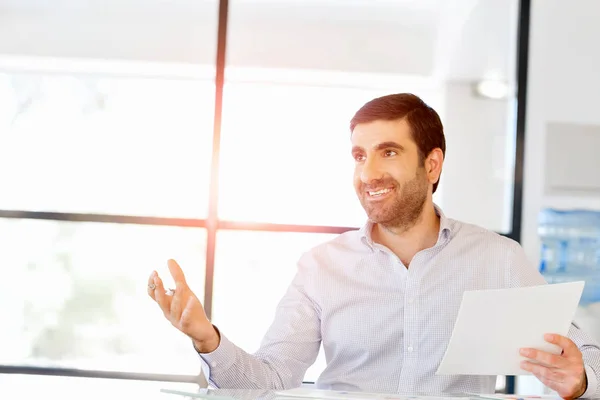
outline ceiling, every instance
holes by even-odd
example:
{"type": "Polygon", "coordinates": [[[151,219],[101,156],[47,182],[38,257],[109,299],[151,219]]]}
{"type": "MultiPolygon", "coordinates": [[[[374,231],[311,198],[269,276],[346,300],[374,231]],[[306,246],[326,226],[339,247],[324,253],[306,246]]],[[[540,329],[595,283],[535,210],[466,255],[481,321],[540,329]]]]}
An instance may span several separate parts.
{"type": "MultiPolygon", "coordinates": [[[[320,69],[422,75],[457,80],[475,80],[490,76],[513,81],[516,47],[517,0],[230,0],[230,11],[227,60],[230,64],[240,66],[320,69]]],[[[58,57],[138,60],[187,63],[214,63],[218,2],[211,0],[25,0],[0,0],[0,54],[48,56],[58,57]]]]}

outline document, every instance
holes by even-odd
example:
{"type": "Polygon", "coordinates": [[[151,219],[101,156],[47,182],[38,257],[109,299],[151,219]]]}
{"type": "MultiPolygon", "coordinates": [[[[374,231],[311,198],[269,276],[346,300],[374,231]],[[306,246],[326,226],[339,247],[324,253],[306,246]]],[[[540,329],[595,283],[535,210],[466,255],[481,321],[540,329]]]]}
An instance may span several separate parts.
{"type": "Polygon", "coordinates": [[[553,333],[566,336],[575,315],[584,285],[583,281],[520,288],[468,291],[464,293],[455,324],[448,346],[436,374],[471,375],[531,375],[520,368],[520,362],[527,359],[519,354],[520,348],[529,347],[559,355],[562,349],[544,340],[544,334],[553,333]]]}

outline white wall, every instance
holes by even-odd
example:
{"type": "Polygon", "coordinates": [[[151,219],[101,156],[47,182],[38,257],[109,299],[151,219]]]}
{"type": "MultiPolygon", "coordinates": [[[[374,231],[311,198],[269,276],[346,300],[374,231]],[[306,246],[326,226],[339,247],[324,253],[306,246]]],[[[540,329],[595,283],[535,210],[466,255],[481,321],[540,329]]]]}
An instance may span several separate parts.
{"type": "MultiPolygon", "coordinates": [[[[532,0],[531,17],[526,136],[522,243],[530,260],[537,266],[539,261],[539,241],[536,230],[538,212],[545,207],[569,208],[578,207],[600,209],[600,197],[550,196],[544,194],[544,162],[545,138],[548,122],[559,122],[600,125],[600,48],[597,41],[600,36],[600,25],[597,20],[600,15],[600,2],[596,0],[565,1],[561,0],[532,0]]],[[[517,387],[520,393],[530,393],[542,390],[542,386],[533,379],[519,379],[517,387]]],[[[564,154],[564,157],[577,157],[579,154],[564,154]]]]}
{"type": "Polygon", "coordinates": [[[445,213],[453,218],[472,223],[500,232],[510,232],[512,222],[513,169],[514,139],[514,122],[512,118],[512,99],[495,100],[478,97],[474,92],[472,82],[460,82],[452,81],[445,84],[445,95],[444,124],[447,143],[447,149],[440,187],[443,191],[443,207],[445,213]]]}
{"type": "MultiPolygon", "coordinates": [[[[531,21],[526,132],[524,197],[522,243],[530,259],[537,265],[539,258],[539,241],[536,233],[538,212],[544,207],[558,207],[562,208],[581,207],[600,209],[600,197],[550,196],[544,195],[544,155],[547,123],[554,122],[600,125],[600,49],[598,42],[600,35],[600,25],[597,20],[600,15],[600,2],[596,0],[579,0],[575,2],[566,2],[562,0],[533,0],[531,21]]],[[[564,154],[564,157],[577,157],[577,154],[564,154]]]]}
{"type": "Polygon", "coordinates": [[[446,54],[441,49],[436,55],[447,54],[438,59],[437,72],[444,71],[442,120],[444,124],[448,147],[440,184],[443,210],[450,217],[476,224],[500,232],[509,232],[512,227],[512,206],[515,124],[512,98],[497,100],[482,98],[474,93],[473,86],[476,81],[483,79],[493,79],[507,82],[512,90],[516,80],[516,60],[518,1],[488,0],[470,3],[471,8],[467,9],[468,0],[460,0],[463,7],[463,22],[453,38],[451,29],[447,43],[440,39],[439,45],[446,48],[446,54]]]}

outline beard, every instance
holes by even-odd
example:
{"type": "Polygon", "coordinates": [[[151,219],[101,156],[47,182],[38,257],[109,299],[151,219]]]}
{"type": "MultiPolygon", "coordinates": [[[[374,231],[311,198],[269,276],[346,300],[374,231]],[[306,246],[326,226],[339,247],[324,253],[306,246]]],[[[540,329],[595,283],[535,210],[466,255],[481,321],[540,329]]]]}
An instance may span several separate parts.
{"type": "Polygon", "coordinates": [[[424,169],[419,168],[415,177],[403,184],[399,184],[397,181],[391,178],[383,179],[373,182],[368,185],[361,183],[358,192],[359,199],[370,221],[379,224],[384,227],[390,229],[405,231],[414,226],[420,217],[427,199],[428,191],[428,183],[425,177],[424,169]],[[371,188],[382,188],[380,187],[393,188],[388,198],[383,199],[380,201],[370,201],[367,191],[371,188]]]}

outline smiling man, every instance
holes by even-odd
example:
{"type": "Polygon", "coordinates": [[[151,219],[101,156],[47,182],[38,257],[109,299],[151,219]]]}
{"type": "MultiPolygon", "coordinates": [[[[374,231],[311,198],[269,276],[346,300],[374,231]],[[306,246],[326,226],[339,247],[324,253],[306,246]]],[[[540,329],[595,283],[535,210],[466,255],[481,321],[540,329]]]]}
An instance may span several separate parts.
{"type": "MultiPolygon", "coordinates": [[[[322,343],[328,364],[316,383],[319,388],[376,392],[417,393],[494,393],[496,376],[456,376],[435,374],[450,338],[463,293],[467,290],[507,288],[545,284],[543,278],[528,261],[518,243],[482,228],[447,218],[432,199],[441,175],[446,147],[442,123],[434,110],[412,94],[395,94],[372,100],[357,111],[351,122],[352,155],[355,161],[354,186],[369,219],[360,230],[348,232],[307,252],[299,261],[297,274],[278,306],[276,316],[257,353],[249,354],[236,346],[208,320],[200,302],[187,285],[182,271],[175,261],[169,260],[169,269],[176,283],[173,295],[166,295],[161,280],[154,271],[148,281],[148,293],[158,303],[167,319],[190,338],[203,361],[204,371],[214,385],[221,388],[283,389],[299,386],[306,370],[315,360],[322,343]]],[[[600,347],[573,324],[567,337],[549,335],[546,339],[564,349],[560,356],[531,349],[522,349],[523,369],[531,372],[565,399],[600,396],[600,347]]]]}
{"type": "MultiPolygon", "coordinates": [[[[354,185],[359,199],[373,225],[371,231],[373,241],[388,247],[402,262],[408,268],[411,260],[418,251],[433,246],[436,242],[439,230],[439,218],[433,206],[431,197],[437,188],[442,167],[445,150],[445,141],[441,122],[433,109],[428,108],[408,110],[401,118],[387,117],[379,112],[378,102],[383,102],[386,98],[382,98],[365,105],[351,121],[352,141],[353,145],[352,154],[355,161],[354,185]],[[417,126],[414,131],[421,130],[413,137],[411,125],[426,120],[430,126],[417,126]]],[[[399,101],[402,97],[387,97],[388,102],[394,100],[399,101]]]]}

